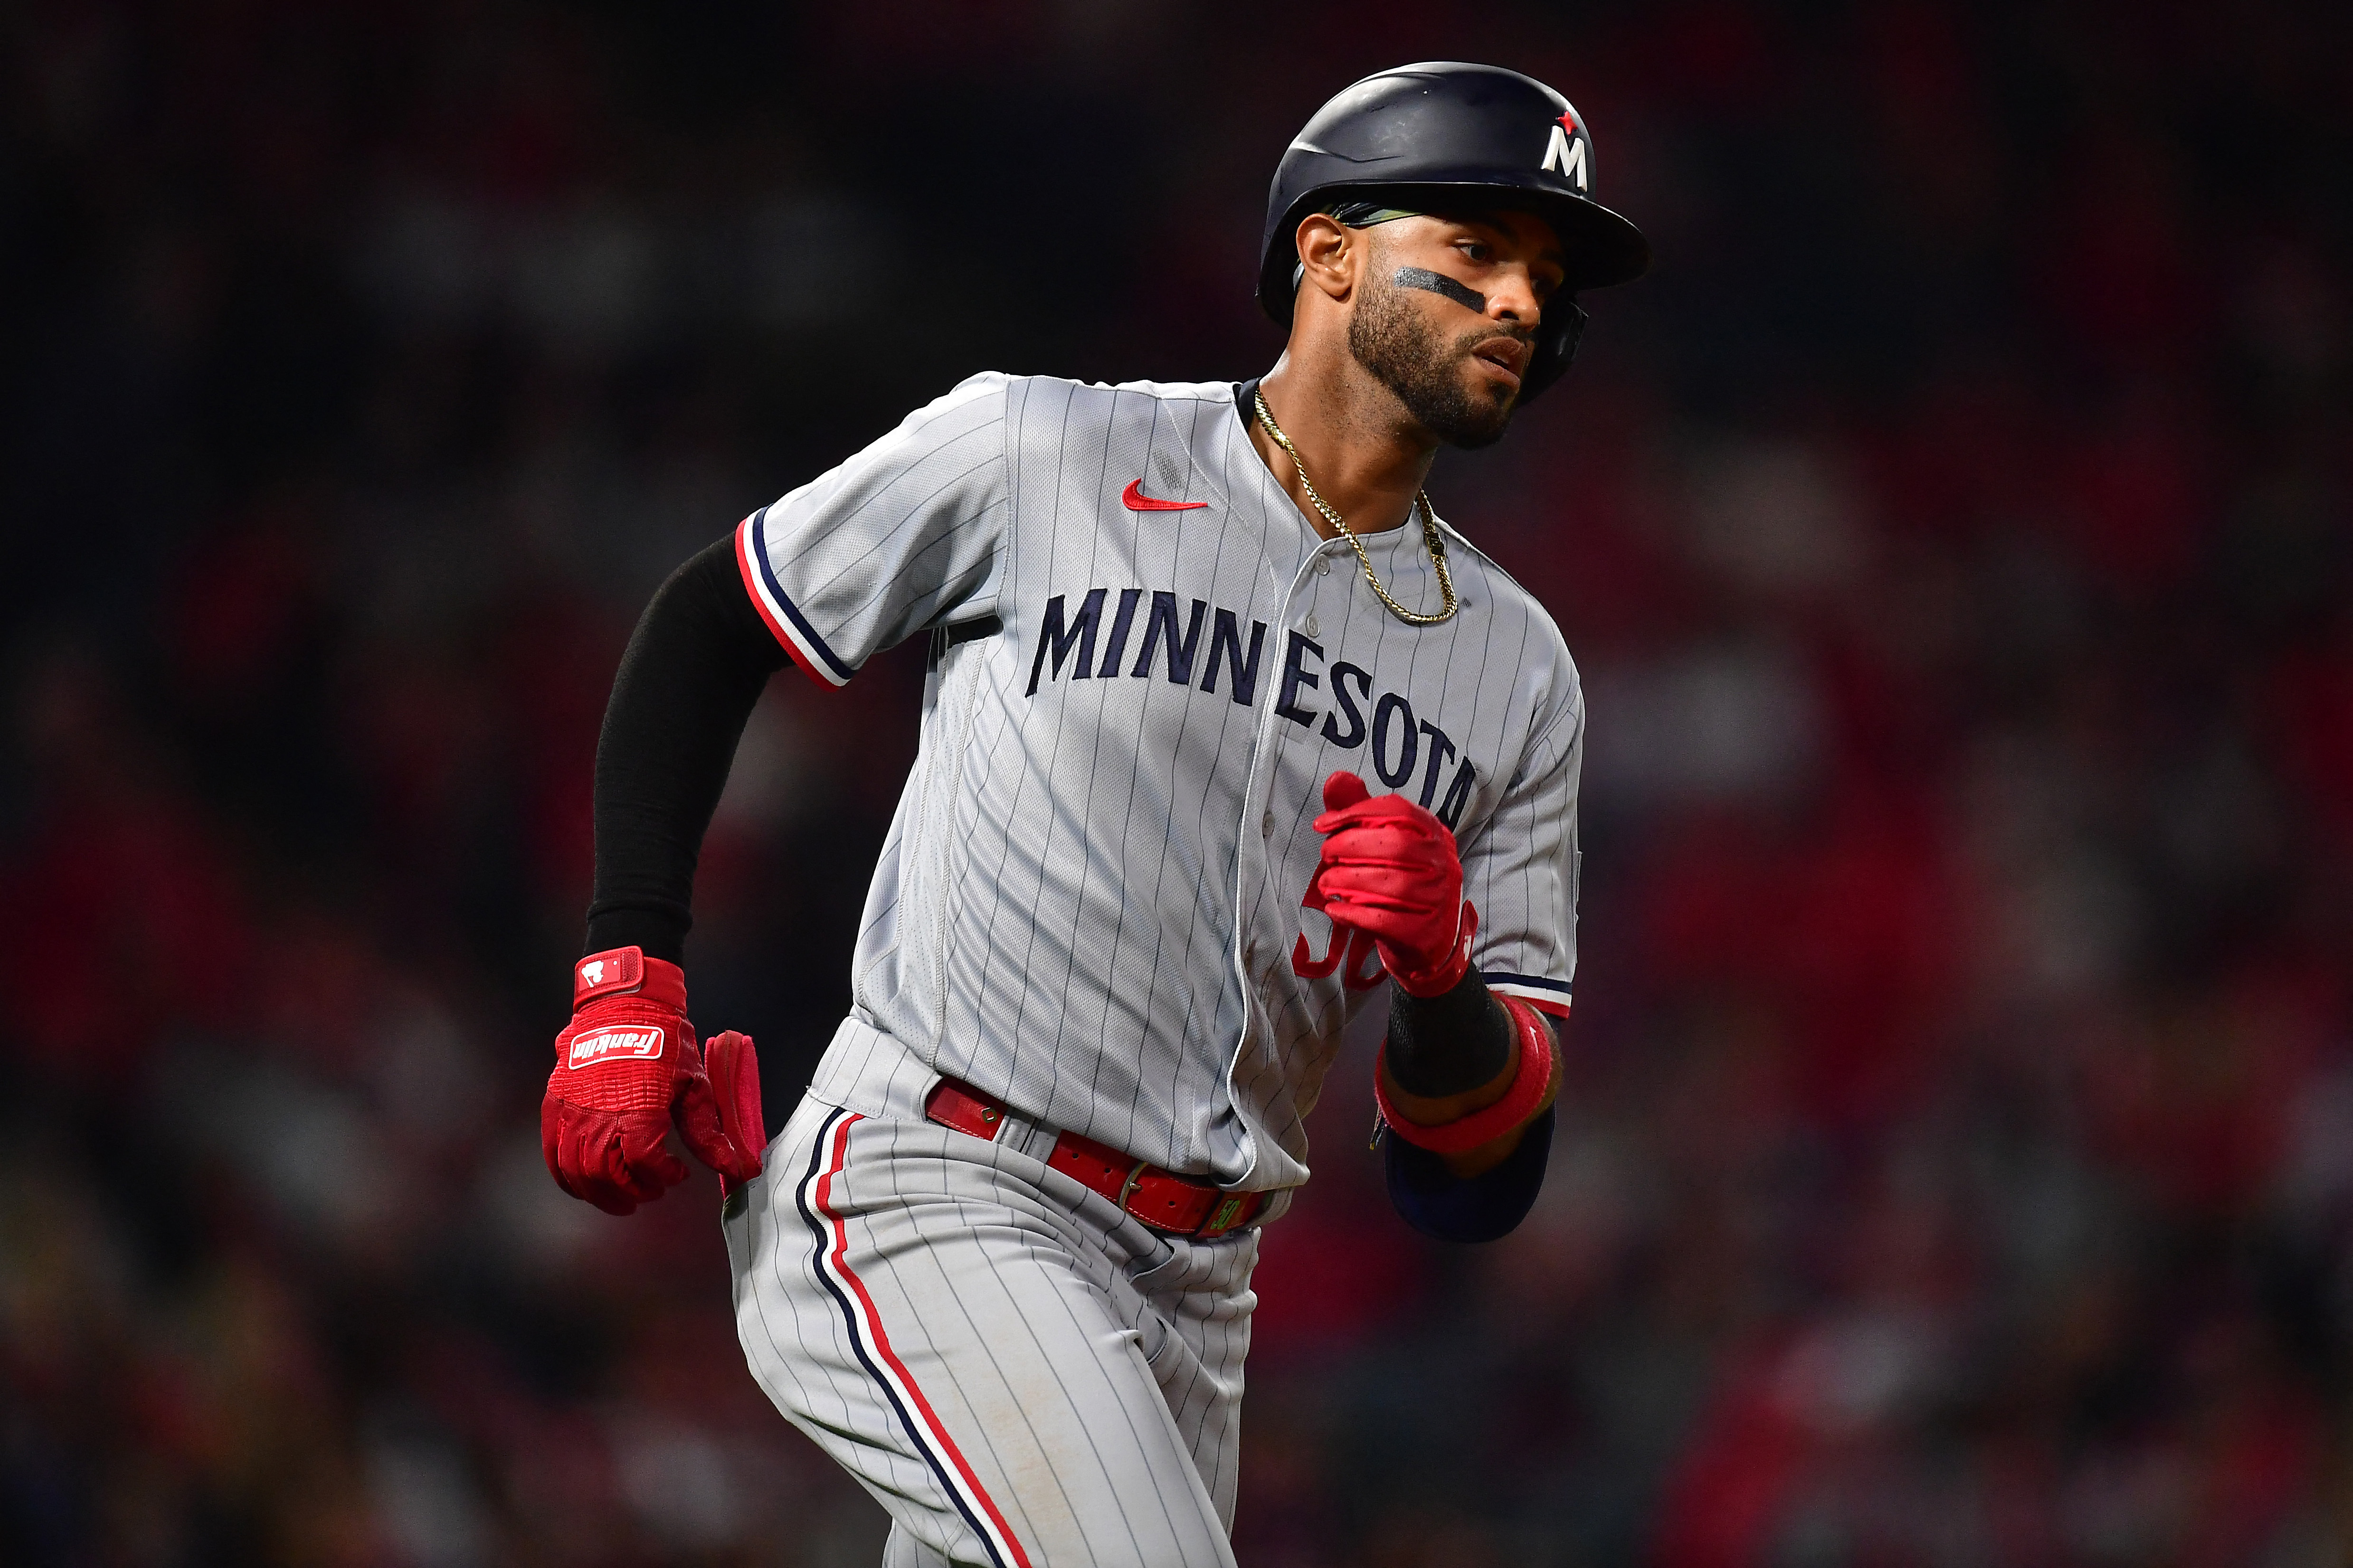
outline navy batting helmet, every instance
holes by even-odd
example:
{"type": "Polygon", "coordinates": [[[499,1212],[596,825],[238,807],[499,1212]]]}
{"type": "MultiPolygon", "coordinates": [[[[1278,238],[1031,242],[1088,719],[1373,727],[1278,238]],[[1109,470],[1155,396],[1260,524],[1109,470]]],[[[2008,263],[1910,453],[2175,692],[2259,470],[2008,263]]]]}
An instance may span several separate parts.
{"type": "Polygon", "coordinates": [[[1502,206],[1528,210],[1549,223],[1562,242],[1566,261],[1563,292],[1546,311],[1520,396],[1524,404],[1567,369],[1585,318],[1572,298],[1577,290],[1627,282],[1643,274],[1650,262],[1650,245],[1632,223],[1592,199],[1593,157],[1588,129],[1563,95],[1528,77],[1502,68],[1459,62],[1426,62],[1384,71],[1355,83],[1322,107],[1285,150],[1271,185],[1258,294],[1263,309],[1279,325],[1290,325],[1300,276],[1293,236],[1303,217],[1349,201],[1377,197],[1380,205],[1440,213],[1502,206]]]}

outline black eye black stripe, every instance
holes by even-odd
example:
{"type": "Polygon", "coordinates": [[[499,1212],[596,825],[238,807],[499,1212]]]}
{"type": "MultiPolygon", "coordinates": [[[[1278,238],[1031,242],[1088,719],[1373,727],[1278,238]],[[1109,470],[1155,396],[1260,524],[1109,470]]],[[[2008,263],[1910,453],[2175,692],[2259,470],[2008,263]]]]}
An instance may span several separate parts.
{"type": "Polygon", "coordinates": [[[1411,267],[1399,267],[1395,273],[1392,281],[1398,287],[1421,289],[1436,293],[1482,315],[1487,310],[1486,297],[1452,279],[1430,270],[1411,267]]]}

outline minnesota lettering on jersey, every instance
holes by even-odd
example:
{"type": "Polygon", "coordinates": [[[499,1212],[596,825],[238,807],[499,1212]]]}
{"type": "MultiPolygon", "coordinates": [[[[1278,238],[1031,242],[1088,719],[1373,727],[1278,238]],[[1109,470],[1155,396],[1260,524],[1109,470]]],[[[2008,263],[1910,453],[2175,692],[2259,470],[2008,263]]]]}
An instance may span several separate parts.
{"type": "MultiPolygon", "coordinates": [[[[1041,679],[1082,679],[1119,678],[1131,637],[1141,635],[1137,654],[1125,677],[1146,679],[1157,665],[1174,686],[1192,687],[1198,668],[1198,690],[1214,695],[1223,673],[1230,700],[1246,708],[1255,704],[1268,626],[1251,620],[1245,651],[1240,618],[1235,612],[1195,597],[1182,616],[1173,592],[1151,591],[1146,610],[1143,588],[1121,588],[1106,628],[1103,615],[1112,590],[1093,586],[1071,615],[1065,594],[1052,596],[1045,606],[1025,696],[1034,697],[1041,679]]],[[[1455,829],[1478,778],[1472,760],[1461,756],[1440,798],[1440,774],[1459,758],[1456,743],[1440,727],[1417,715],[1405,695],[1386,690],[1374,700],[1372,672],[1345,660],[1330,663],[1321,643],[1288,629],[1274,712],[1303,728],[1314,728],[1320,717],[1323,739],[1342,750],[1369,746],[1373,772],[1390,789],[1407,794],[1419,773],[1419,803],[1455,829]],[[1328,678],[1330,710],[1311,705],[1328,678]]]]}

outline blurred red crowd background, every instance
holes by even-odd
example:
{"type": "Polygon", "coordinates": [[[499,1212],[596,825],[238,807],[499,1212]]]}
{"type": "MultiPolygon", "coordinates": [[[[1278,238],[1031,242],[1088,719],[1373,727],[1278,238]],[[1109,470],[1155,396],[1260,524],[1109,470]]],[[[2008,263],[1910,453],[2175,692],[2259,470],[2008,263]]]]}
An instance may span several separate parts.
{"type": "MultiPolygon", "coordinates": [[[[0,441],[14,605],[1,634],[0,1558],[69,1564],[852,1564],[875,1559],[882,1516],[765,1405],[734,1349],[710,1177],[625,1222],[564,1200],[541,1169],[534,1113],[586,898],[589,763],[608,676],[637,610],[672,563],[975,369],[1174,380],[1254,374],[1279,346],[1249,299],[1263,184],[1290,131],[1356,75],[1415,58],[1489,58],[1554,81],[1597,130],[1599,192],[1653,234],[1655,276],[1596,299],[1585,360],[1493,452],[1440,462],[1439,504],[1554,607],[1589,690],[1581,968],[1562,1122],[1545,1199],[1516,1236],[1476,1250],[1419,1242],[1381,1198],[1361,1049],[1334,1077],[1306,1201],[1266,1237],[1237,1550],[1250,1565],[2337,1565],[2353,1552],[2347,1341],[2353,1300],[2353,532],[2348,527],[2353,21],[2323,5],[1820,3],[1206,5],[888,0],[842,6],[29,0],[0,17],[0,441]]],[[[920,658],[892,656],[839,695],[781,679],[755,719],[706,857],[690,965],[699,1022],[756,1034],[777,1126],[839,1015],[855,911],[913,743],[920,658]]]]}

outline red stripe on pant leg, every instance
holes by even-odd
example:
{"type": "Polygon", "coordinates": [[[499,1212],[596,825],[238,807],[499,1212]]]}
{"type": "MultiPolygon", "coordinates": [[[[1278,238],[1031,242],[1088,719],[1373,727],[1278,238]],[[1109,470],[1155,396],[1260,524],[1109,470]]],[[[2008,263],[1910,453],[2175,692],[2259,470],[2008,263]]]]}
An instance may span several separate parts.
{"type": "Polygon", "coordinates": [[[836,1240],[829,1260],[856,1295],[877,1349],[914,1401],[927,1427],[987,1514],[1021,1568],[1031,1568],[1026,1552],[923,1394],[890,1343],[877,1310],[864,1285],[846,1262],[847,1238],[845,1220],[828,1208],[829,1185],[846,1160],[846,1144],[850,1124],[862,1118],[852,1112],[837,1129],[835,1155],[820,1179],[814,1203],[833,1226],[836,1240]]]}

